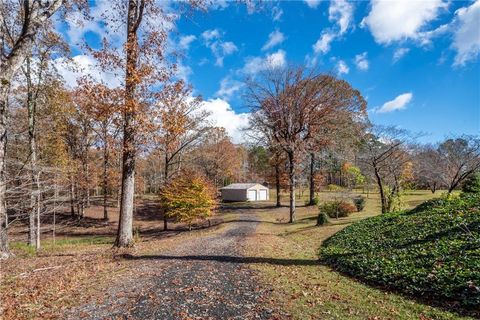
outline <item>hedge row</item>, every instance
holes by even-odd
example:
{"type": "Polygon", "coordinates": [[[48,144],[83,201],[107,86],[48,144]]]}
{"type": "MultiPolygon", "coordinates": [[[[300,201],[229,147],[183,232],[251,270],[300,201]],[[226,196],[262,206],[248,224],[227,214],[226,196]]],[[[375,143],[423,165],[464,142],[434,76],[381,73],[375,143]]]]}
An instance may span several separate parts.
{"type": "Polygon", "coordinates": [[[370,282],[396,289],[412,295],[448,301],[457,301],[465,307],[480,306],[480,194],[462,194],[462,196],[452,199],[438,199],[425,202],[411,211],[386,214],[363,220],[346,228],[324,242],[320,252],[321,260],[338,270],[370,282]]]}

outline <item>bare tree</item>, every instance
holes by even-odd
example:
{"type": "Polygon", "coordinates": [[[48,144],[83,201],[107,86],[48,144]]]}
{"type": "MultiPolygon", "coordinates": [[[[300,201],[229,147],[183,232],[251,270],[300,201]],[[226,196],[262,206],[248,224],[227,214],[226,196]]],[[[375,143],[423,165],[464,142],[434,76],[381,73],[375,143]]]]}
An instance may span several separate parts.
{"type": "Polygon", "coordinates": [[[440,188],[446,185],[445,180],[445,171],[444,164],[438,151],[433,145],[426,145],[424,146],[420,146],[414,155],[414,174],[416,182],[419,187],[427,187],[433,194],[440,188]]]}
{"type": "Polygon", "coordinates": [[[451,193],[463,181],[470,175],[480,168],[480,138],[476,136],[463,135],[457,138],[448,139],[440,144],[437,151],[439,152],[445,173],[446,182],[448,187],[448,193],[451,193]]]}
{"type": "Polygon", "coordinates": [[[391,127],[377,126],[373,126],[365,136],[363,140],[359,160],[374,177],[377,183],[381,201],[381,212],[385,213],[391,210],[394,197],[398,197],[400,193],[402,174],[406,164],[410,159],[408,152],[406,150],[408,143],[412,140],[408,132],[391,127]]]}
{"type": "Polygon", "coordinates": [[[366,104],[359,92],[351,88],[349,84],[330,75],[317,74],[302,67],[289,67],[284,69],[279,68],[268,70],[261,75],[260,79],[250,79],[247,83],[247,100],[254,111],[251,117],[251,127],[259,127],[264,132],[268,132],[272,139],[287,155],[288,164],[290,203],[290,223],[295,222],[295,192],[297,164],[313,144],[317,135],[322,129],[332,124],[345,113],[354,113],[365,114],[366,104]]]}
{"type": "Polygon", "coordinates": [[[2,1],[0,4],[0,64],[0,258],[8,257],[9,255],[7,232],[7,211],[5,198],[6,192],[5,169],[5,165],[7,137],[7,110],[9,89],[13,78],[23,63],[26,57],[30,56],[32,46],[38,31],[61,6],[63,2],[62,0],[45,1],[35,0],[26,0],[21,2],[11,1],[2,1]]]}

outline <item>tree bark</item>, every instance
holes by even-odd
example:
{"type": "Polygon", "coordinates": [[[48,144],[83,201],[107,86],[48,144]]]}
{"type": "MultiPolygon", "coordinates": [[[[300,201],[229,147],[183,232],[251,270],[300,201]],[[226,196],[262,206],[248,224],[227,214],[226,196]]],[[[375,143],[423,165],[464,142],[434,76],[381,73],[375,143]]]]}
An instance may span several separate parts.
{"type": "Polygon", "coordinates": [[[387,199],[386,199],[381,178],[378,172],[377,168],[374,168],[374,171],[377,182],[379,189],[380,196],[381,200],[381,211],[382,213],[386,213],[387,211],[387,199]]]}
{"type": "Polygon", "coordinates": [[[288,152],[289,166],[289,179],[290,183],[289,187],[290,197],[290,206],[289,210],[290,216],[289,222],[291,223],[295,222],[296,219],[295,188],[296,179],[295,174],[295,161],[293,152],[291,151],[292,152],[288,152]]]}
{"type": "Polygon", "coordinates": [[[311,206],[315,204],[314,202],[315,194],[315,188],[314,173],[315,155],[316,154],[312,153],[310,155],[310,173],[309,180],[310,178],[309,195],[309,205],[311,206]]]}
{"type": "Polygon", "coordinates": [[[280,188],[280,173],[279,164],[276,164],[275,167],[275,174],[276,192],[276,207],[281,207],[281,203],[280,188]]]}
{"type": "Polygon", "coordinates": [[[5,160],[7,140],[7,107],[8,85],[3,83],[4,79],[0,79],[2,81],[0,89],[0,259],[7,258],[11,255],[10,254],[8,243],[7,229],[8,223],[6,203],[6,184],[5,169],[6,165],[5,160]]]}
{"type": "Polygon", "coordinates": [[[109,220],[107,207],[107,200],[108,178],[108,146],[106,128],[104,131],[104,139],[105,137],[103,152],[103,202],[104,220],[108,221],[109,220]]]}
{"type": "Polygon", "coordinates": [[[31,78],[30,58],[28,56],[25,61],[26,63],[26,69],[25,73],[27,85],[27,102],[28,124],[29,149],[30,155],[29,159],[30,164],[31,188],[30,193],[29,232],[29,245],[36,247],[37,251],[40,247],[40,193],[40,186],[39,175],[37,165],[36,129],[36,100],[33,93],[33,88],[31,78]]]}
{"type": "Polygon", "coordinates": [[[142,17],[144,4],[143,0],[129,0],[128,5],[126,56],[125,100],[124,121],[122,180],[122,188],[119,225],[115,245],[118,247],[127,247],[133,245],[133,219],[135,164],[136,153],[135,136],[136,135],[135,92],[138,74],[136,74],[138,53],[138,47],[137,28],[139,27],[142,17]]]}
{"type": "MultiPolygon", "coordinates": [[[[169,166],[169,159],[168,154],[165,150],[165,158],[164,177],[164,186],[165,188],[168,182],[169,166]]],[[[163,215],[164,231],[167,231],[168,229],[168,225],[167,208],[163,208],[163,215]]]]}

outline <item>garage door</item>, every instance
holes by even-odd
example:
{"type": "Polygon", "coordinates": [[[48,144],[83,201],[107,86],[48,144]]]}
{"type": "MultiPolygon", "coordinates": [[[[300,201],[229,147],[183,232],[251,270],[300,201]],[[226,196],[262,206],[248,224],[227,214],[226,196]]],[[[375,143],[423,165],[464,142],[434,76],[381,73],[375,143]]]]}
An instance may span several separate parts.
{"type": "Polygon", "coordinates": [[[259,199],[257,200],[267,200],[267,190],[259,190],[259,199]]]}
{"type": "Polygon", "coordinates": [[[254,201],[258,200],[256,198],[256,190],[248,190],[247,195],[248,202],[249,201],[254,201]]]}

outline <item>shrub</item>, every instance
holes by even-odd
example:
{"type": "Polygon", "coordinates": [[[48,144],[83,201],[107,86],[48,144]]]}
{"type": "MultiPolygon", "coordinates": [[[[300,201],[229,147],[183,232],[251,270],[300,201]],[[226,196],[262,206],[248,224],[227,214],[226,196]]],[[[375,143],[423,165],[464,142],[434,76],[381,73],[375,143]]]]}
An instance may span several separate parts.
{"type": "Polygon", "coordinates": [[[343,190],[343,188],[342,187],[335,184],[331,184],[327,185],[327,187],[328,192],[329,191],[336,192],[343,190]]]}
{"type": "Polygon", "coordinates": [[[480,171],[469,176],[465,181],[462,186],[462,191],[466,193],[480,193],[480,171]]]}
{"type": "Polygon", "coordinates": [[[363,210],[365,206],[366,202],[366,199],[362,196],[360,196],[353,199],[354,204],[357,210],[357,212],[359,212],[363,210]]]}
{"type": "Polygon", "coordinates": [[[317,226],[320,226],[326,224],[328,222],[328,218],[326,214],[325,213],[320,211],[317,218],[317,226]]]}
{"type": "Polygon", "coordinates": [[[340,201],[334,200],[336,201],[328,201],[321,205],[320,206],[320,212],[322,212],[329,216],[329,217],[334,218],[346,217],[351,213],[355,212],[356,210],[355,206],[350,203],[344,201],[340,201]]]}
{"type": "Polygon", "coordinates": [[[363,220],[347,227],[324,242],[320,253],[322,261],[340,271],[372,283],[401,291],[408,294],[425,297],[433,301],[442,302],[446,304],[457,303],[467,308],[478,306],[480,301],[480,193],[465,193],[458,197],[437,199],[425,203],[410,211],[388,213],[363,220]]]}
{"type": "Polygon", "coordinates": [[[311,205],[319,206],[318,205],[320,201],[319,197],[317,196],[313,198],[313,203],[311,204],[310,201],[311,200],[306,200],[305,203],[306,206],[311,205]]]}

